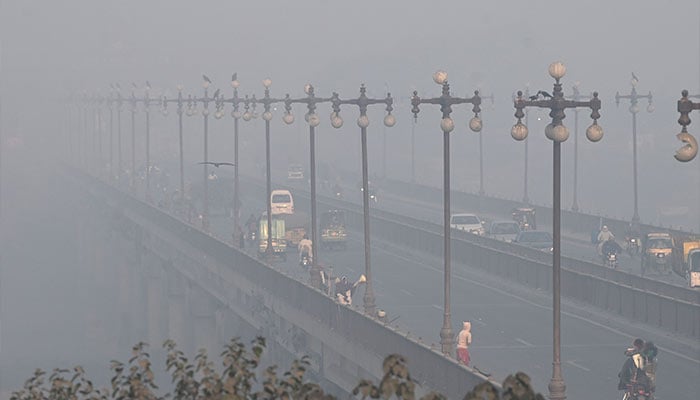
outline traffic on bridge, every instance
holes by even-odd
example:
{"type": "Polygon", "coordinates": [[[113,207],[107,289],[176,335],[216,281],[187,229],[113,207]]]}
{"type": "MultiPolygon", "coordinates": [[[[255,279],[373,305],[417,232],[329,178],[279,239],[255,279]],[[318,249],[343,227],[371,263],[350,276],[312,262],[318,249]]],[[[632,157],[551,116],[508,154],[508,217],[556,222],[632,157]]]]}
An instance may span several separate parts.
{"type": "MultiPolygon", "coordinates": [[[[505,10],[484,5],[440,6],[440,30],[424,28],[425,16],[435,12],[435,6],[361,2],[359,12],[349,5],[222,5],[220,11],[183,5],[179,12],[145,6],[138,17],[134,5],[75,6],[86,14],[81,21],[54,6],[8,4],[0,2],[0,400],[11,397],[35,368],[57,368],[71,351],[109,383],[100,360],[118,360],[130,346],[151,346],[153,360],[167,359],[159,345],[172,338],[205,374],[201,348],[214,360],[231,337],[266,338],[268,349],[260,365],[285,366],[303,358],[309,375],[329,394],[349,399],[361,379],[382,380],[384,358],[394,353],[406,357],[419,396],[435,390],[456,399],[486,381],[505,394],[507,376],[524,371],[535,390],[554,400],[594,398],[633,400],[697,399],[700,388],[700,183],[697,112],[700,105],[686,62],[672,74],[656,60],[640,60],[640,49],[611,34],[620,11],[610,4],[588,34],[571,32],[570,21],[593,15],[591,10],[548,12],[547,36],[522,21],[544,17],[531,6],[505,10]],[[234,41],[223,57],[204,37],[234,41]],[[455,30],[466,12],[477,26],[455,30]],[[456,45],[471,56],[447,54],[456,45]],[[172,26],[160,20],[173,13],[172,26]],[[191,26],[188,34],[172,27],[191,26]],[[78,42],[83,51],[62,42],[78,42]]],[[[647,21],[681,18],[667,28],[686,27],[689,19],[677,4],[639,11],[647,21]]],[[[645,35],[665,61],[672,55],[660,38],[645,35]]],[[[161,381],[171,373],[172,359],[166,370],[154,372],[161,381]]]]}

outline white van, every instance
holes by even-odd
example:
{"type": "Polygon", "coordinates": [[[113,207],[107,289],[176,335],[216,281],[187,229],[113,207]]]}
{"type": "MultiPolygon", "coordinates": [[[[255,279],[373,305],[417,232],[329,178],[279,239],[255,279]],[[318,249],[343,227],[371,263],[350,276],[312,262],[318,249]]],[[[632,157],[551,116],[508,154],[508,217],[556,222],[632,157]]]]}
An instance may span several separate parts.
{"type": "Polygon", "coordinates": [[[289,190],[283,190],[280,189],[271,191],[271,211],[273,215],[278,214],[294,214],[294,206],[292,194],[289,190]]]}

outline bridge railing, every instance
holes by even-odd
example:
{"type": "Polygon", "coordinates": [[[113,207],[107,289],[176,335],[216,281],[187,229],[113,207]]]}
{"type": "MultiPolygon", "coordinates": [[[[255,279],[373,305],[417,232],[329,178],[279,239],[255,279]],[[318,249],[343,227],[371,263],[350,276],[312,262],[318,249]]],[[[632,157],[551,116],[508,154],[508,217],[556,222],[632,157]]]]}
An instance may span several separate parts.
{"type": "MultiPolygon", "coordinates": [[[[225,304],[230,297],[232,288],[222,285],[222,276],[218,276],[207,265],[213,264],[232,271],[245,282],[229,281],[231,285],[242,285],[238,288],[247,292],[264,291],[264,300],[269,308],[274,310],[274,304],[288,306],[304,315],[304,320],[289,321],[301,328],[311,330],[306,333],[322,340],[326,337],[330,346],[345,347],[345,356],[352,361],[354,356],[368,352],[376,355],[378,360],[389,354],[399,354],[409,360],[412,377],[429,389],[438,391],[450,398],[461,398],[476,385],[486,380],[484,376],[460,365],[454,360],[377,320],[346,306],[342,306],[324,293],[281,272],[263,261],[244,253],[149,204],[134,198],[94,178],[72,170],[72,175],[77,177],[92,195],[100,199],[116,211],[115,217],[121,219],[135,242],[145,247],[159,247],[165,239],[156,237],[159,230],[177,239],[168,246],[198,252],[187,256],[187,274],[211,294],[225,304]],[[308,319],[313,321],[318,330],[309,329],[308,319]],[[203,265],[195,265],[194,259],[200,259],[203,265]],[[246,287],[245,283],[252,283],[256,288],[246,287]]],[[[359,365],[364,369],[375,371],[374,378],[381,379],[381,366],[359,365]]],[[[290,316],[279,315],[284,319],[290,316]]]]}

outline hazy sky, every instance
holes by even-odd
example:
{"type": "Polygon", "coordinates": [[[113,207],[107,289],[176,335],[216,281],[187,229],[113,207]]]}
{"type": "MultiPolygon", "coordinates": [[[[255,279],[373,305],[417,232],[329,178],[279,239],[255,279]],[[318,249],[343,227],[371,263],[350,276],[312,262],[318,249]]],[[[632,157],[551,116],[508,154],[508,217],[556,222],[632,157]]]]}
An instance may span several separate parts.
{"type": "MultiPolygon", "coordinates": [[[[698,161],[685,166],[670,157],[678,144],[673,135],[678,132],[676,102],[683,87],[700,93],[700,3],[694,0],[655,2],[637,0],[569,2],[536,0],[487,2],[388,0],[327,1],[317,0],[278,1],[80,0],[3,0],[0,12],[0,37],[3,45],[1,86],[5,111],[2,122],[6,135],[20,134],[43,141],[60,136],[47,134],[47,127],[60,125],[62,109],[55,101],[72,92],[107,92],[110,82],[121,82],[123,88],[149,80],[154,87],[174,94],[176,84],[183,84],[187,92],[201,93],[201,76],[203,72],[228,93],[231,73],[237,70],[243,93],[262,93],[261,79],[269,76],[273,81],[272,96],[301,96],[304,83],[313,82],[319,96],[328,96],[335,89],[345,98],[357,95],[359,83],[366,83],[372,96],[381,96],[388,88],[396,98],[398,125],[386,134],[396,156],[387,168],[393,176],[405,177],[411,91],[417,88],[423,97],[440,94],[430,76],[437,68],[448,70],[455,95],[469,95],[476,88],[495,96],[495,104],[484,110],[485,166],[490,181],[487,192],[519,197],[523,147],[508,136],[514,122],[511,94],[528,84],[534,89],[551,90],[552,81],[547,72],[548,63],[561,59],[569,68],[563,80],[567,95],[576,81],[584,94],[599,90],[603,104],[601,124],[607,133],[601,144],[580,143],[581,206],[624,216],[631,205],[631,125],[627,102],[615,107],[614,92],[629,93],[631,72],[640,77],[639,92],[653,92],[656,111],[650,115],[643,111],[638,115],[639,175],[655,179],[639,181],[646,216],[658,212],[658,207],[691,206],[700,199],[698,161]],[[677,201],[659,193],[657,179],[669,176],[677,201]]],[[[417,127],[422,172],[439,183],[441,147],[436,109],[423,106],[417,127]]],[[[462,172],[465,190],[476,190],[476,135],[459,135],[470,117],[467,107],[455,107],[454,169],[462,172]]],[[[532,181],[532,198],[542,202],[550,201],[550,151],[537,123],[531,121],[532,181]]],[[[355,123],[348,123],[331,141],[320,136],[321,158],[332,159],[334,152],[356,144],[355,123]]],[[[571,140],[564,145],[564,202],[570,201],[571,140]]],[[[370,138],[371,154],[376,172],[378,139],[370,138]]],[[[581,133],[590,122],[586,111],[580,114],[581,133]]],[[[379,116],[372,126],[374,135],[381,128],[379,116]]],[[[690,132],[700,133],[700,123],[694,122],[690,132]]],[[[340,152],[339,156],[356,156],[357,152],[340,152]]],[[[343,111],[354,120],[355,110],[343,111]]],[[[565,123],[572,129],[571,112],[565,123]]],[[[319,129],[328,129],[327,117],[319,129]]],[[[323,115],[330,111],[325,107],[318,108],[323,115]]]]}

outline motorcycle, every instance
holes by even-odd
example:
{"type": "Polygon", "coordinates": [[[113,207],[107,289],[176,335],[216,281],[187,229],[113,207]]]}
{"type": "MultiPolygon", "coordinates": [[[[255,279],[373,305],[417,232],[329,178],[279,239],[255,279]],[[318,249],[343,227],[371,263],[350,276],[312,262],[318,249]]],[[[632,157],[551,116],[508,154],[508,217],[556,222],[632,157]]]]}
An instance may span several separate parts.
{"type": "Polygon", "coordinates": [[[631,383],[626,385],[627,386],[622,398],[622,400],[652,400],[653,396],[651,392],[647,389],[645,385],[640,384],[636,383],[631,383]]]}
{"type": "Polygon", "coordinates": [[[640,239],[637,237],[626,237],[626,249],[628,254],[632,257],[640,254],[640,239]]]}
{"type": "Polygon", "coordinates": [[[300,261],[300,265],[305,268],[309,267],[311,264],[311,259],[310,255],[306,254],[302,254],[300,261]]]}
{"type": "Polygon", "coordinates": [[[617,254],[616,252],[610,252],[606,254],[604,258],[604,262],[605,266],[614,269],[616,269],[618,265],[618,261],[617,254]]]}

